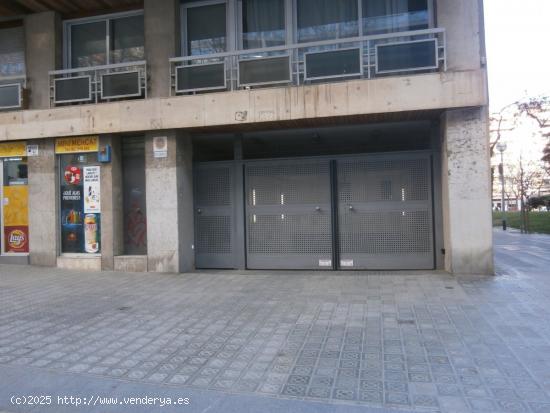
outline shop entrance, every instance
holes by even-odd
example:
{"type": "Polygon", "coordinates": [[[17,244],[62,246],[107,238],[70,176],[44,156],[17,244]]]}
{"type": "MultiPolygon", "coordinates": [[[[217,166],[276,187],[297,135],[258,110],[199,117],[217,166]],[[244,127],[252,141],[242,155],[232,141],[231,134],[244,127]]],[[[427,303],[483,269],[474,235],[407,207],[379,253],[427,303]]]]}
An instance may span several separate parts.
{"type": "Polygon", "coordinates": [[[238,240],[244,242],[246,269],[431,269],[435,268],[434,253],[431,160],[430,152],[396,153],[266,160],[201,163],[195,167],[196,209],[195,218],[196,262],[197,268],[233,268],[242,247],[238,240]],[[239,203],[237,193],[239,184],[243,186],[244,202],[239,203]],[[244,215],[244,225],[239,225],[239,215],[244,215]]]}

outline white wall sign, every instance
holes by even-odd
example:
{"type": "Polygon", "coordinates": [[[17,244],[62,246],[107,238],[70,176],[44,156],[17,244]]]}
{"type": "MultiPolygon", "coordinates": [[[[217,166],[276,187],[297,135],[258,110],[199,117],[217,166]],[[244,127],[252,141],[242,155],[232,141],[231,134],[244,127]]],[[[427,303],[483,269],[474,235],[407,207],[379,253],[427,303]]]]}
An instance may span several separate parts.
{"type": "Polygon", "coordinates": [[[39,150],[39,146],[37,145],[27,145],[26,148],[26,156],[29,157],[34,156],[38,156],[39,150]]]}
{"type": "Polygon", "coordinates": [[[83,168],[83,179],[84,213],[100,213],[101,209],[100,204],[100,166],[89,166],[83,168]]]}
{"type": "Polygon", "coordinates": [[[153,148],[154,158],[166,158],[167,156],[168,148],[167,137],[165,136],[157,136],[159,137],[154,137],[153,142],[153,148]]]}

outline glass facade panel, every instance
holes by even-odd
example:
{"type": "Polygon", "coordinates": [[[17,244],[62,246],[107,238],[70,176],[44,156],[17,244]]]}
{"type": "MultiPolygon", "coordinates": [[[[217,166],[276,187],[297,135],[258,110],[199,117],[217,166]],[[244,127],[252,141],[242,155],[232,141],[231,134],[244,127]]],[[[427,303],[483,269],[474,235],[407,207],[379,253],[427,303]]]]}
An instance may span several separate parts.
{"type": "Polygon", "coordinates": [[[243,20],[243,49],[252,49],[276,46],[285,44],[286,33],[285,32],[285,17],[284,0],[243,0],[242,6],[243,20]]]}
{"type": "Polygon", "coordinates": [[[307,42],[358,36],[358,2],[355,0],[297,0],[297,28],[298,42],[307,42]]]}
{"type": "Polygon", "coordinates": [[[388,45],[382,45],[377,48],[377,68],[378,72],[394,72],[404,70],[414,70],[430,68],[436,68],[438,64],[436,54],[436,49],[437,45],[434,39],[425,41],[388,45]]]}
{"type": "Polygon", "coordinates": [[[0,29],[0,76],[16,76],[25,74],[25,56],[24,35],[24,31],[23,27],[14,27],[8,28],[0,29]]]}
{"type": "Polygon", "coordinates": [[[359,75],[361,74],[360,49],[349,49],[307,54],[305,59],[306,63],[306,74],[308,78],[326,78],[330,77],[359,75]]]}
{"type": "Polygon", "coordinates": [[[122,148],[123,174],[123,203],[124,225],[124,255],[147,255],[147,249],[146,195],[145,182],[145,155],[144,140],[142,136],[135,138],[127,138],[123,141],[122,148]]]}
{"type": "Polygon", "coordinates": [[[110,53],[111,58],[109,63],[121,63],[142,60],[145,58],[144,47],[144,19],[143,15],[133,16],[111,20],[110,53]]]}
{"type": "Polygon", "coordinates": [[[79,154],[66,154],[58,156],[60,160],[61,226],[61,252],[66,253],[82,253],[93,254],[100,253],[101,226],[100,221],[101,214],[100,203],[100,167],[97,163],[97,153],[92,152],[79,154]]]}
{"type": "Polygon", "coordinates": [[[430,17],[429,13],[428,0],[362,0],[363,20],[363,30],[365,35],[380,34],[402,31],[428,29],[430,24],[430,17]]]}
{"type": "Polygon", "coordinates": [[[29,253],[28,200],[28,171],[26,158],[5,158],[3,161],[2,215],[4,231],[3,238],[3,247],[2,251],[6,253],[29,253]]]}
{"type": "Polygon", "coordinates": [[[187,8],[187,55],[192,56],[225,52],[227,47],[226,22],[226,4],[217,4],[193,7],[187,8]]]}
{"type": "Polygon", "coordinates": [[[182,66],[177,68],[177,87],[178,91],[191,90],[217,89],[225,87],[225,67],[223,63],[213,63],[215,64],[210,64],[191,66],[182,66]]]}
{"type": "Polygon", "coordinates": [[[6,108],[19,106],[20,102],[19,97],[19,85],[0,85],[0,108],[6,108]]]}
{"type": "Polygon", "coordinates": [[[107,64],[107,26],[105,21],[100,21],[88,23],[71,25],[71,68],[98,66],[107,64]]]}

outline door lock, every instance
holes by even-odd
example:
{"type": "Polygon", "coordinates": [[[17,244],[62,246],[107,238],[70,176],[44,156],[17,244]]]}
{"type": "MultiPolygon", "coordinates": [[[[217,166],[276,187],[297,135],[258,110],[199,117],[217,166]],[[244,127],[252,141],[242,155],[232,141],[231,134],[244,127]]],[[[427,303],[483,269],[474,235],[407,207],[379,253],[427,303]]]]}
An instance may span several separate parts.
{"type": "Polygon", "coordinates": [[[319,212],[320,210],[321,212],[321,207],[317,206],[316,205],[315,210],[319,212]]]}
{"type": "Polygon", "coordinates": [[[199,209],[197,209],[197,213],[200,214],[202,213],[202,211],[199,207],[199,209]]]}
{"type": "Polygon", "coordinates": [[[354,209],[353,205],[349,205],[349,210],[351,211],[355,210],[354,209]]]}

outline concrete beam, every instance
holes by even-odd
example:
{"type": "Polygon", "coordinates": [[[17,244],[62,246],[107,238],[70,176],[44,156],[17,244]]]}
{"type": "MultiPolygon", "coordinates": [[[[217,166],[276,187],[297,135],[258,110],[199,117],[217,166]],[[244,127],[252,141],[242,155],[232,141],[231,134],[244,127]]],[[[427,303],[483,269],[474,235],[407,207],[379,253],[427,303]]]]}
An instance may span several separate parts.
{"type": "Polygon", "coordinates": [[[248,90],[166,98],[157,98],[90,105],[63,107],[46,110],[30,110],[0,114],[0,139],[9,140],[131,132],[166,129],[197,128],[211,126],[242,125],[319,119],[343,116],[350,116],[484,106],[488,101],[485,70],[437,73],[303,86],[248,90]]]}
{"type": "Polygon", "coordinates": [[[446,111],[442,118],[442,186],[445,265],[446,270],[455,274],[467,274],[486,275],[494,273],[493,256],[489,148],[489,127],[487,107],[446,111]]]}

